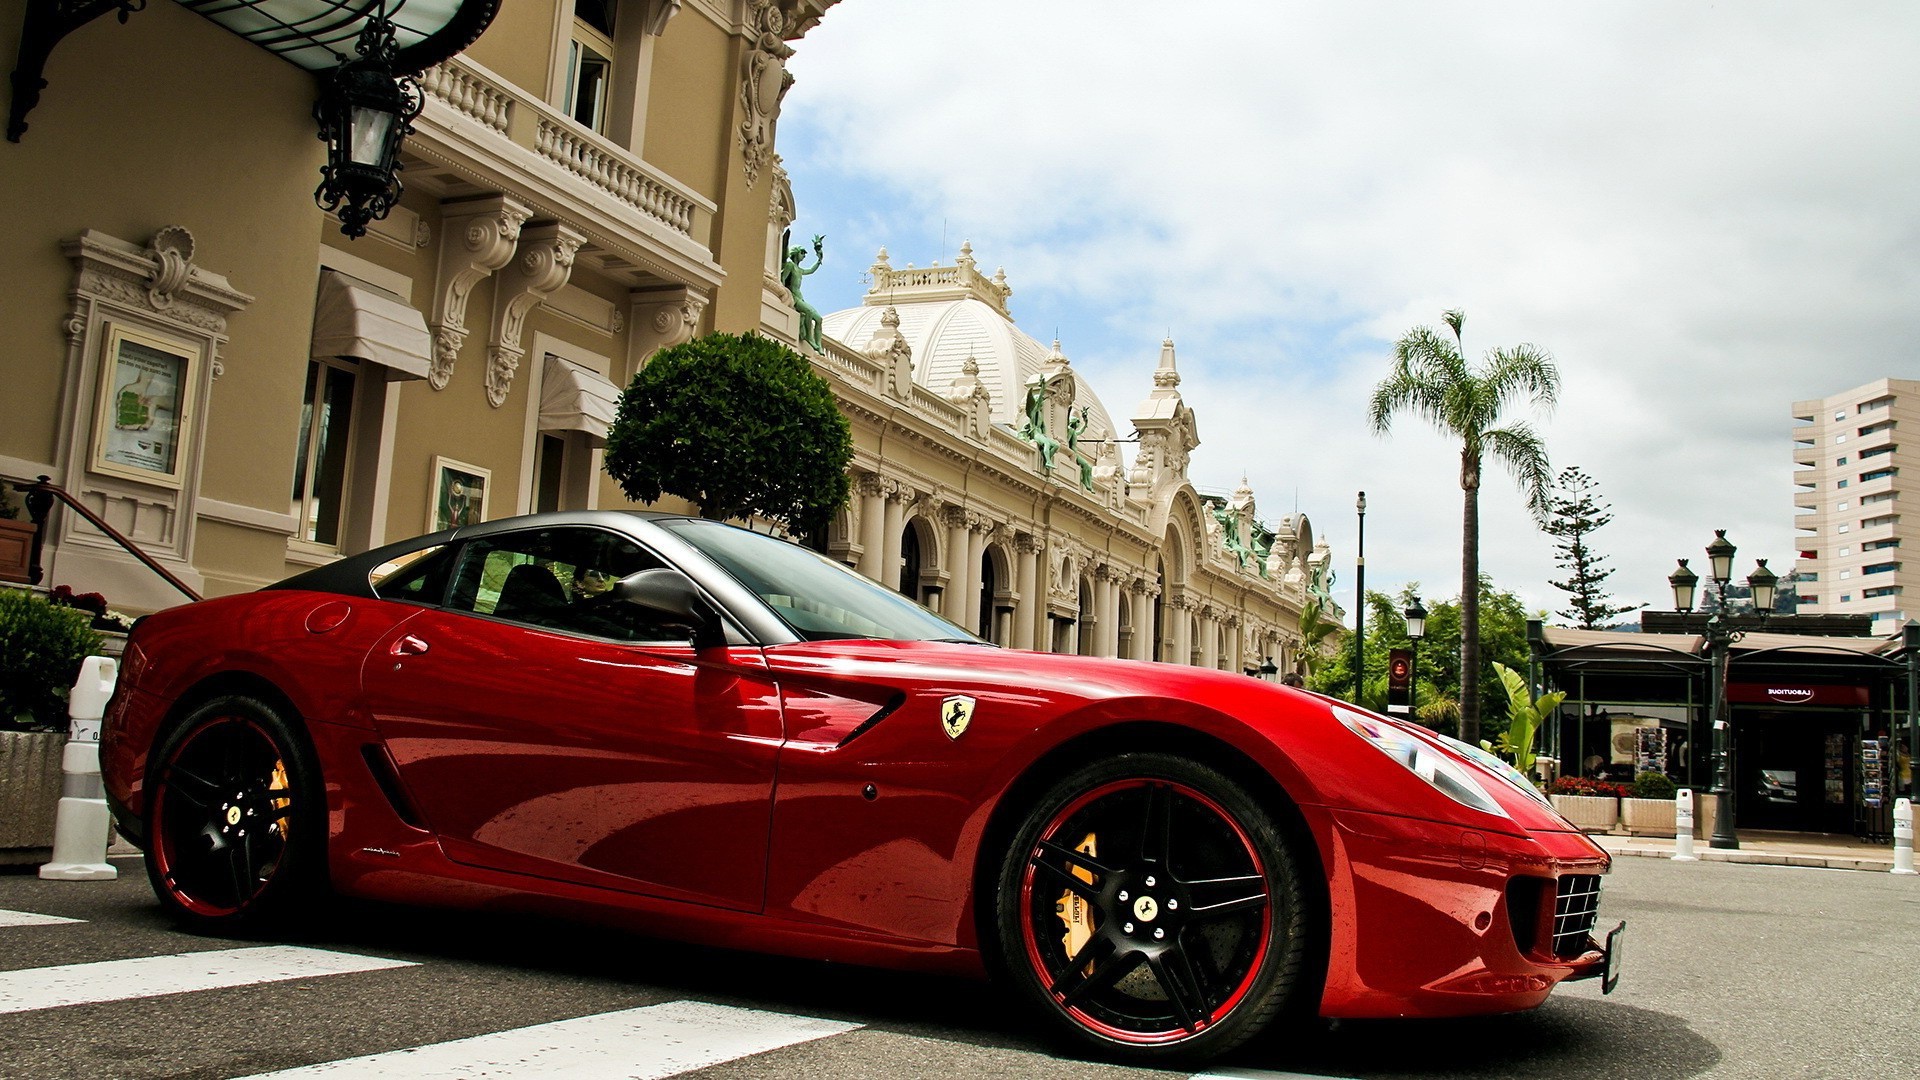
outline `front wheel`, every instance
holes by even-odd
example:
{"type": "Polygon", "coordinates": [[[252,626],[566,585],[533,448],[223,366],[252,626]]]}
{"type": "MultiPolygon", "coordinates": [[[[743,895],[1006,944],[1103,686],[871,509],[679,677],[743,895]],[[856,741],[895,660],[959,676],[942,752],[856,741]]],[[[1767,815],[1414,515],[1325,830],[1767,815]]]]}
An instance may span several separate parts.
{"type": "Polygon", "coordinates": [[[204,932],[230,932],[271,922],[312,896],[323,879],[325,818],[318,772],[304,738],[272,707],[254,698],[235,695],[213,699],[195,709],[167,734],[151,757],[146,783],[147,870],[156,895],[175,917],[204,932]]]}
{"type": "Polygon", "coordinates": [[[1308,910],[1299,862],[1272,817],[1238,782],[1199,762],[1168,754],[1135,752],[1087,765],[1057,782],[1037,802],[1017,831],[999,877],[996,942],[1002,971],[1060,1035],[1096,1053],[1143,1063],[1211,1058],[1257,1034],[1295,999],[1312,991],[1306,983],[1308,910]]]}

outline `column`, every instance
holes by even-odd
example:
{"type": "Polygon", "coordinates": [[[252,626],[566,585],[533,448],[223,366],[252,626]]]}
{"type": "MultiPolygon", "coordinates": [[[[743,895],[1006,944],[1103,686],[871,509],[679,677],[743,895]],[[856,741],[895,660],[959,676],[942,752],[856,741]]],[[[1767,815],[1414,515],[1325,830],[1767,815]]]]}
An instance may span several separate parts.
{"type": "Polygon", "coordinates": [[[968,569],[969,544],[966,512],[961,506],[950,505],[943,512],[942,519],[947,528],[947,552],[946,565],[949,575],[948,591],[942,614],[950,621],[972,632],[978,626],[977,621],[970,621],[968,616],[969,596],[977,592],[978,584],[968,569]]]}
{"type": "Polygon", "coordinates": [[[884,504],[882,558],[881,573],[877,580],[888,588],[898,590],[901,584],[902,537],[905,507],[898,484],[893,484],[887,490],[884,504]]]}
{"type": "Polygon", "coordinates": [[[1218,625],[1210,605],[1201,610],[1198,617],[1198,631],[1200,635],[1199,665],[1208,668],[1217,667],[1218,655],[1218,625]]]}
{"type": "Polygon", "coordinates": [[[1043,598],[1038,593],[1039,541],[1030,534],[1021,534],[1016,538],[1017,567],[1019,599],[1013,615],[1013,648],[1035,649],[1035,612],[1044,608],[1043,598]]]}
{"type": "Polygon", "coordinates": [[[1119,642],[1119,591],[1113,568],[1109,566],[1104,568],[1098,582],[1100,646],[1097,653],[1104,657],[1117,657],[1119,642]]]}
{"type": "Polygon", "coordinates": [[[880,581],[883,556],[885,499],[878,476],[867,475],[860,478],[859,489],[861,514],[860,529],[860,541],[862,549],[856,568],[860,573],[876,581],[880,581]]]}
{"type": "Polygon", "coordinates": [[[1172,655],[1167,658],[1170,662],[1189,665],[1192,646],[1192,620],[1187,608],[1185,596],[1175,598],[1167,604],[1166,619],[1172,624],[1172,655]]]}
{"type": "Polygon", "coordinates": [[[991,524],[977,515],[969,515],[966,608],[968,615],[968,622],[964,624],[967,629],[977,631],[982,624],[982,567],[991,524]]]}

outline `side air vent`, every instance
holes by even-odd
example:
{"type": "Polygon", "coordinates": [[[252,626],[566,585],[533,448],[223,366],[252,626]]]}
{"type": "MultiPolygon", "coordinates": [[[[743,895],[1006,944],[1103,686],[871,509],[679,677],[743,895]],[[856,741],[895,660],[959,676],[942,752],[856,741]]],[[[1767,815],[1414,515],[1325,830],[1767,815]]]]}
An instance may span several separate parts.
{"type": "Polygon", "coordinates": [[[370,773],[384,796],[398,817],[407,825],[417,829],[425,829],[424,823],[407,796],[389,755],[379,744],[363,744],[362,754],[370,773]]]}

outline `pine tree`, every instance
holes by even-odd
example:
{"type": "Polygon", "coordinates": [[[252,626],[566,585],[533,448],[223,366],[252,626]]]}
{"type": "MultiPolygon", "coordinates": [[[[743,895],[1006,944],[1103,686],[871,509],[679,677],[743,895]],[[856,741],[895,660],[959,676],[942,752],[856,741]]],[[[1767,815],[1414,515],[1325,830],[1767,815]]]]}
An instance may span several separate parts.
{"type": "Polygon", "coordinates": [[[1591,534],[1611,522],[1610,505],[1598,496],[1594,480],[1578,467],[1569,467],[1559,474],[1551,502],[1551,518],[1542,528],[1556,539],[1556,563],[1570,574],[1566,581],[1550,581],[1551,586],[1570,594],[1570,607],[1555,613],[1585,629],[1599,629],[1617,616],[1642,607],[1613,605],[1604,583],[1614,570],[1603,566],[1607,557],[1595,553],[1588,542],[1591,534]]]}

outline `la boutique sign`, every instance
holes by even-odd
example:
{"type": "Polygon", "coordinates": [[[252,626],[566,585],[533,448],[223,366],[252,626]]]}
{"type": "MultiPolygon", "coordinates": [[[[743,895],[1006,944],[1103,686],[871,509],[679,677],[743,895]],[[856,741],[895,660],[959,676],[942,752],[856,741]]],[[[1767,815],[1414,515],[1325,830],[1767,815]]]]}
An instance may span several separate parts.
{"type": "Polygon", "coordinates": [[[1780,685],[1761,683],[1733,683],[1728,686],[1728,697],[1733,703],[1784,706],[1813,705],[1835,707],[1865,707],[1869,702],[1868,687],[1853,685],[1780,685]]]}

